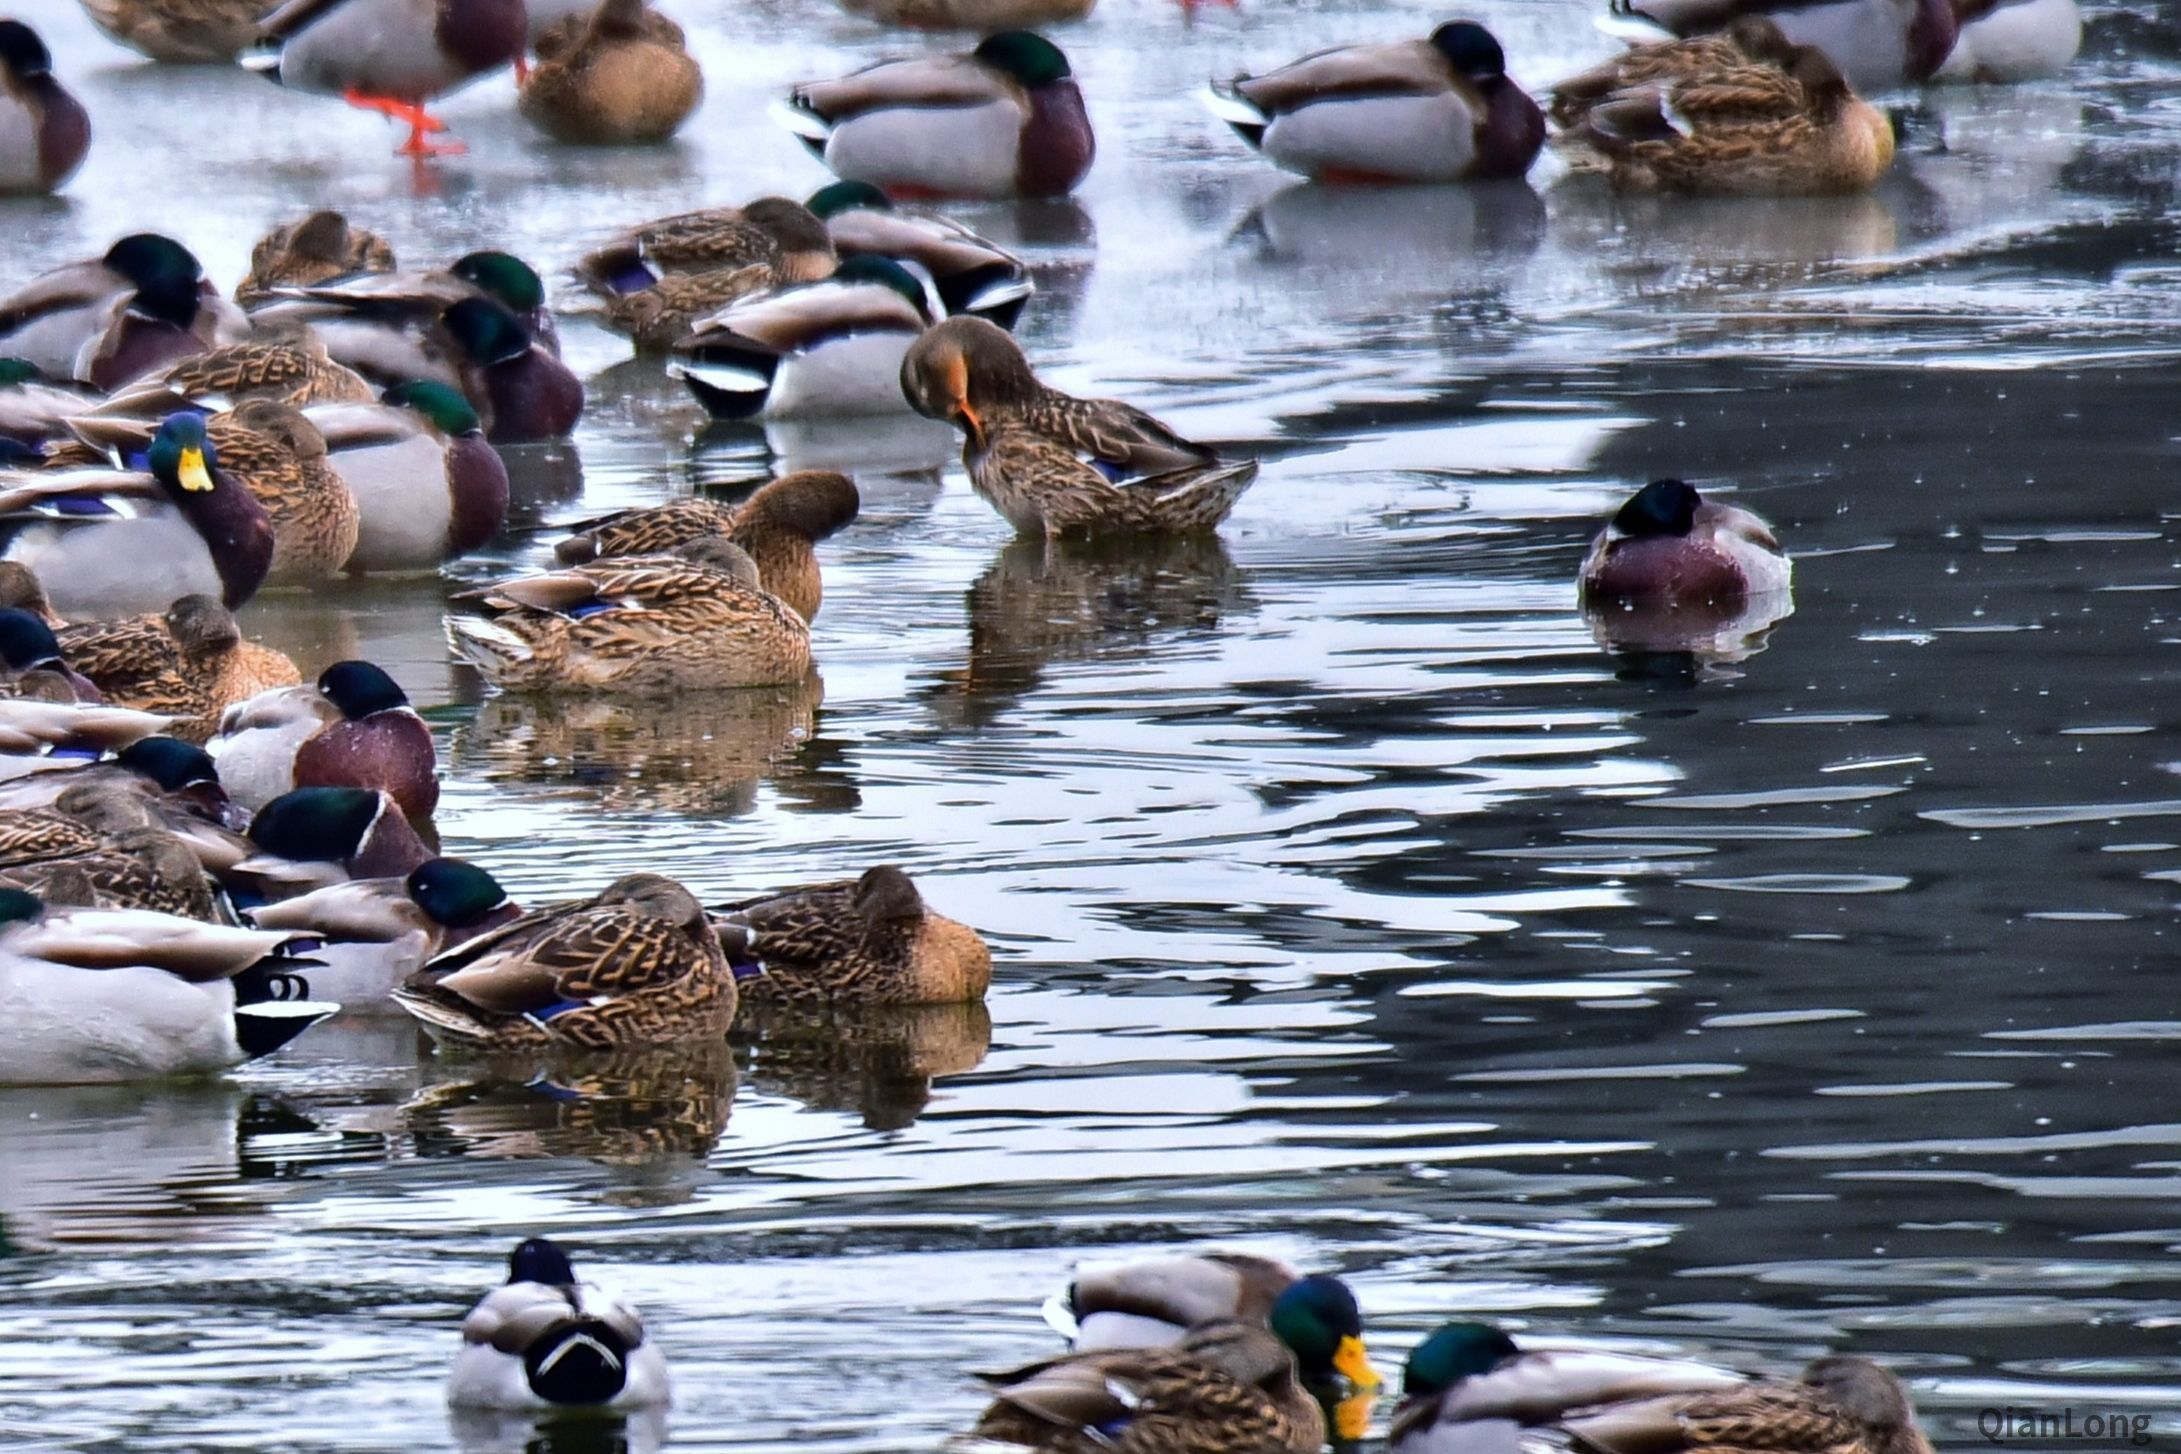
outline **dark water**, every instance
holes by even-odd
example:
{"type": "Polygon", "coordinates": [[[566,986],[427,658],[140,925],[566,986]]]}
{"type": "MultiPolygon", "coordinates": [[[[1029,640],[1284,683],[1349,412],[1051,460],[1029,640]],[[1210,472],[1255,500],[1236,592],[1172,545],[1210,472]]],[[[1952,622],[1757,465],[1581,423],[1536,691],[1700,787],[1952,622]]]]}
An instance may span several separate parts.
{"type": "MultiPolygon", "coordinates": [[[[524,1430],[450,1430],[438,1394],[457,1319],[517,1235],[550,1230],[643,1304],[680,1371],[673,1447],[927,1449],[975,1408],[962,1373],[1050,1347],[1035,1307],[1083,1250],[1243,1242],[1351,1275],[1388,1353],[1448,1315],[1767,1368],[1844,1347],[1902,1366],[1942,1447],[1980,1446],[1979,1411],[1998,1405],[2147,1414],[2155,1442],[2181,1439],[2181,1115],[2166,1104],[2181,1019],[2171,924],[2181,865],[2181,528],[2176,519],[2181,48],[2171,15],[2094,6],[2090,48],[2067,84],[1920,98],[1896,175],[1862,200],[1722,206],[1619,201],[1540,172],[1538,190],[1347,195],[1293,185],[1222,138],[1186,92],[1206,74],[1350,37],[1419,31],[1435,12],[1251,3],[1188,28],[1157,0],[1111,0],[1063,41],[1086,80],[1103,152],[1078,205],[964,212],[1036,259],[1043,291],[1022,332],[1055,383],[1120,393],[1267,461],[1220,542],[1094,550],[1014,543],[928,433],[867,427],[710,435],[676,388],[586,324],[566,329],[594,402],[574,445],[517,461],[526,528],[700,487],[734,494],[780,458],[860,460],[865,515],[827,548],[821,694],[757,694],[727,715],[494,702],[445,662],[436,581],[263,597],[246,624],[312,663],[367,653],[394,667],[445,732],[445,842],[540,899],[649,867],[723,894],[905,862],[938,905],[988,931],[1000,960],[991,1006],[805,1033],[692,1060],[479,1071],[433,1060],[402,1021],[341,1020],[233,1081],[191,1088],[0,1092],[0,1448],[519,1448],[524,1430]],[[1798,557],[1796,611],[1741,661],[1608,657],[1574,608],[1571,581],[1593,523],[1636,482],[1671,471],[1768,515],[1798,557]]],[[[61,202],[6,207],[5,282],[149,224],[184,235],[226,280],[270,222],[333,201],[425,263],[491,239],[561,268],[612,222],[823,179],[759,113],[770,93],[902,44],[819,4],[682,3],[713,83],[694,133],[663,155],[553,153],[527,138],[499,79],[447,108],[472,155],[414,177],[380,123],[229,75],[134,66],[57,0],[32,4],[100,127],[94,162],[61,202]]],[[[1581,2],[1482,5],[1532,83],[1604,52],[1581,2]]],[[[476,576],[543,549],[519,533],[476,576]]]]}

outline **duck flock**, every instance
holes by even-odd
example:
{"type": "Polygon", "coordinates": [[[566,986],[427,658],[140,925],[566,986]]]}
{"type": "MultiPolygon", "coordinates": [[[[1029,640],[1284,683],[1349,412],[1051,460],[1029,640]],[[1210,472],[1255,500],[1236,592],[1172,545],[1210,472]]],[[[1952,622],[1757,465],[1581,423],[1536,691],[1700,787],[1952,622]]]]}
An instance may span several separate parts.
{"type": "MultiPolygon", "coordinates": [[[[722,1038],[745,1001],[797,1011],[981,1000],[993,966],[978,932],[930,909],[900,868],[709,906],[669,877],[635,872],[582,900],[521,909],[483,866],[434,854],[435,741],[398,682],[370,661],[298,662],[244,638],[232,613],[262,588],[440,568],[502,534],[510,490],[499,448],[565,437],[584,411],[584,382],[560,360],[552,291],[530,263],[490,247],[420,270],[355,220],[321,209],[272,229],[229,296],[177,238],[147,230],[23,281],[0,306],[0,1084],[116,1082],[219,1072],[275,1051],[346,1005],[398,1005],[448,1054],[617,1051],[722,1038]]],[[[796,86],[776,112],[839,179],[808,198],[765,197],[612,228],[581,257],[566,297],[661,363],[718,419],[917,413],[958,429],[970,484],[1025,537],[1214,532],[1258,471],[1126,404],[1052,389],[1010,334],[1037,291],[1024,263],[928,204],[1068,194],[1094,162],[1092,125],[1063,50],[1037,29],[1084,15],[1090,0],[857,0],[882,21],[987,31],[974,45],[796,86]]],[[[1838,194],[1868,188],[1893,161],[1893,123],[1862,95],[1935,79],[2006,81],[2058,73],[2080,41],[2074,0],[1619,0],[1604,17],[1632,46],[1535,100],[1514,83],[1493,33],[1459,17],[1408,43],[1338,46],[1207,88],[1210,111],[1273,165],[1336,185],[1519,179],[1547,145],[1620,188],[1667,193],[1838,194]]],[[[734,507],[694,496],[584,522],[556,544],[552,566],[449,595],[449,649],[506,693],[681,697],[803,681],[824,593],[816,547],[858,514],[854,480],[818,469],[781,475],[734,507]]],[[[1076,1350],[997,1375],[974,1440],[1067,1450],[1310,1451],[1363,1432],[1379,1386],[1350,1289],[1244,1253],[1083,1266],[1047,1314],[1076,1350]]],[[[155,60],[240,63],[396,121],[419,164],[459,147],[427,107],[464,82],[514,64],[522,115],[556,143],[659,143],[690,117],[704,85],[679,25],[633,0],[219,0],[82,0],[100,29],[155,60]]],[[[1892,1375],[1857,1357],[1824,1358],[1791,1380],[1605,1353],[1525,1350],[1485,1324],[1438,1331],[1410,1355],[1390,1440],[1411,1452],[1508,1446],[1529,1425],[1586,1448],[1924,1450],[1912,1407],[1892,1375]]],[[[1791,564],[1764,521],[1667,478],[1638,490],[1597,535],[1578,586],[1603,635],[1636,644],[1749,637],[1788,610],[1791,564]]],[[[531,1238],[463,1324],[449,1391],[455,1404],[503,1409],[665,1404],[671,1379],[635,1311],[577,1277],[565,1249],[531,1238]]],[[[30,24],[0,19],[0,190],[60,188],[100,136],[30,24]]]]}

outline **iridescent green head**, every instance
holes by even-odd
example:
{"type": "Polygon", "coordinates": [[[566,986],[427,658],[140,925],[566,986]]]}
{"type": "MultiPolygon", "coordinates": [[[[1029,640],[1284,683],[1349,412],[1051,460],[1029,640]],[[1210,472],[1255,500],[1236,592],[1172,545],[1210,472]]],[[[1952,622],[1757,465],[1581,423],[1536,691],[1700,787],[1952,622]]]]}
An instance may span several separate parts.
{"type": "Polygon", "coordinates": [[[480,418],[464,396],[455,388],[435,380],[413,380],[398,384],[386,390],[381,397],[382,403],[393,407],[410,409],[426,418],[441,432],[451,436],[462,436],[480,432],[482,427],[480,418]]]}
{"type": "Polygon", "coordinates": [[[1487,1374],[1519,1351],[1512,1339],[1492,1325],[1470,1322],[1457,1322],[1444,1325],[1411,1351],[1404,1368],[1403,1393],[1409,1397],[1438,1395],[1467,1378],[1487,1374]]]}
{"type": "Polygon", "coordinates": [[[1377,1387],[1382,1380],[1370,1364],[1359,1305],[1351,1290],[1338,1277],[1320,1275],[1301,1279],[1290,1285],[1274,1303],[1267,1318],[1271,1329],[1294,1354],[1306,1383],[1325,1384],[1337,1373],[1362,1390],[1377,1387]]]}
{"type": "Polygon", "coordinates": [[[457,260],[450,269],[451,273],[468,281],[517,314],[531,313],[543,305],[545,298],[543,280],[528,264],[510,254],[493,250],[470,252],[457,260]]]}
{"type": "Polygon", "coordinates": [[[1027,88],[1036,88],[1068,78],[1071,74],[1070,66],[1062,52],[1046,38],[1032,31],[1013,30],[994,34],[980,43],[973,53],[976,59],[1008,75],[1027,88]]]}

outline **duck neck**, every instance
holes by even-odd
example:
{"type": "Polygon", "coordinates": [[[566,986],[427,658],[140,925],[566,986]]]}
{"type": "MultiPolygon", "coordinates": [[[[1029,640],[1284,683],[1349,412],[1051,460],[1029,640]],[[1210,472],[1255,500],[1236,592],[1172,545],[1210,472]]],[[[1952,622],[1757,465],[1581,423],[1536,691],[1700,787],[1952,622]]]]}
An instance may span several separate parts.
{"type": "Polygon", "coordinates": [[[205,541],[222,583],[222,602],[230,608],[239,606],[259,588],[270,566],[275,544],[274,530],[262,506],[248,490],[223,477],[210,492],[185,494],[179,507],[205,541]]]}

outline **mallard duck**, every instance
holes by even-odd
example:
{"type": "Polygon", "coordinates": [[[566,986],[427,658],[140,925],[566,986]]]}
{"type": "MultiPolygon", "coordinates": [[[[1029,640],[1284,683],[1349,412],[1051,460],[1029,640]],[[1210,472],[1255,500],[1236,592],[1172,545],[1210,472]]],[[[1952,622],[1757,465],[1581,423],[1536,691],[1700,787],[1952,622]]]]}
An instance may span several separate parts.
{"type": "Polygon", "coordinates": [[[235,408],[248,401],[264,401],[298,407],[318,403],[370,401],[375,392],[361,375],[330,357],[323,341],[306,328],[289,328],[280,336],[211,348],[144,376],[117,390],[90,413],[96,417],[153,417],[184,408],[208,413],[235,408]]]}
{"type": "Polygon", "coordinates": [[[244,640],[232,613],[212,597],[200,594],[181,597],[164,612],[63,628],[56,636],[71,665],[91,681],[108,702],[164,716],[193,736],[208,736],[222,711],[232,704],[268,690],[300,681],[294,663],[279,651],[244,640]]]}
{"type": "MultiPolygon", "coordinates": [[[[1785,55],[1609,92],[1595,100],[1577,103],[1562,142],[1581,162],[1601,167],[1619,189],[1764,195],[1836,194],[1865,190],[1890,167],[1894,153],[1894,132],[1887,116],[1854,93],[1825,53],[1810,46],[1789,46],[1785,55]]],[[[1572,91],[1555,98],[1556,110],[1578,94],[1572,91]]]]}
{"type": "Polygon", "coordinates": [[[1118,1451],[1122,1454],[1318,1454],[1328,1433],[1321,1408],[1299,1383],[1295,1361],[1285,1347],[1262,1328],[1232,1319],[1198,1325],[1173,1347],[1123,1349],[1077,1354],[986,1377],[998,1390],[972,1433],[976,1439],[1068,1454],[1118,1451]]]}
{"type": "Polygon", "coordinates": [[[1071,191],[1089,170],[1096,149],[1091,126],[1068,62],[1056,45],[1032,31],[1008,30],[989,36],[967,55],[922,57],[882,62],[839,79],[798,85],[779,114],[789,127],[838,177],[871,182],[899,198],[963,197],[988,198],[1061,196],[1071,191]]]}
{"type": "Polygon", "coordinates": [[[52,628],[33,610],[10,606],[0,610],[0,693],[62,703],[103,703],[103,692],[67,660],[52,628]],[[35,679],[51,677],[50,683],[35,679]]]}
{"type": "Polygon", "coordinates": [[[104,391],[205,349],[248,336],[248,318],[216,293],[195,256],[180,243],[158,234],[143,233],[121,238],[99,259],[69,264],[34,278],[0,304],[0,353],[23,359],[52,378],[80,380],[104,391]]]}
{"type": "Polygon", "coordinates": [[[51,54],[36,32],[18,20],[0,19],[0,193],[47,193],[56,190],[77,170],[88,150],[91,138],[90,118],[82,106],[53,76],[51,54]]]}
{"type": "Polygon", "coordinates": [[[375,789],[347,787],[303,787],[275,797],[253,816],[246,835],[254,851],[222,873],[222,882],[251,906],[291,897],[350,880],[404,876],[433,857],[390,794],[375,789]]]}
{"type": "Polygon", "coordinates": [[[117,836],[143,828],[160,826],[143,798],[112,783],[96,783],[72,787],[60,794],[51,807],[0,810],[0,868],[93,853],[117,836]]]}
{"type": "Polygon", "coordinates": [[[261,325],[304,325],[325,344],[328,354],[385,388],[423,378],[459,387],[462,380],[462,348],[447,332],[443,317],[452,305],[475,298],[493,303],[513,314],[539,346],[557,357],[560,343],[542,279],[530,265],[511,253],[490,249],[468,252],[441,270],[355,273],[315,284],[275,286],[253,313],[261,325]]]}
{"type": "Polygon", "coordinates": [[[318,406],[305,412],[326,443],[331,465],[348,486],[360,512],[358,539],[345,567],[350,574],[424,571],[481,547],[504,527],[510,501],[505,462],[485,439],[477,413],[456,388],[430,381],[413,381],[388,390],[378,404],[318,406]]]}
{"type": "Polygon", "coordinates": [[[484,423],[487,439],[494,444],[520,444],[562,437],[572,432],[584,406],[584,387],[578,378],[549,350],[538,345],[530,332],[512,313],[482,298],[455,303],[442,316],[442,324],[459,349],[457,360],[463,393],[484,423]]]}
{"type": "Polygon", "coordinates": [[[190,64],[231,62],[254,42],[257,35],[257,18],[265,9],[264,0],[81,0],[84,9],[99,29],[117,43],[156,61],[190,64]]]}
{"type": "Polygon", "coordinates": [[[248,917],[258,927],[314,935],[327,941],[315,954],[325,967],[312,975],[315,990],[350,1006],[385,1002],[391,992],[433,956],[519,916],[498,882],[483,869],[459,859],[434,858],[401,877],[350,880],[253,909],[248,917]]]}
{"type": "Polygon", "coordinates": [[[216,921],[219,911],[214,889],[190,843],[157,825],[107,835],[94,847],[72,853],[29,857],[0,867],[0,883],[33,892],[50,906],[142,910],[209,922],[216,921]]]}
{"type": "Polygon", "coordinates": [[[293,686],[262,693],[227,708],[207,749],[220,766],[222,780],[237,802],[257,808],[298,787],[375,789],[389,792],[412,823],[423,824],[436,808],[439,796],[436,751],[430,731],[392,676],[370,662],[349,659],[326,667],[312,687],[293,686]]]}
{"type": "Polygon", "coordinates": [[[1036,287],[1021,260],[954,221],[933,213],[897,208],[881,190],[867,182],[840,181],[823,188],[808,200],[808,210],[822,220],[838,257],[873,255],[911,262],[929,274],[948,315],[973,313],[1011,330],[1036,287]]]}
{"type": "Polygon", "coordinates": [[[720,418],[889,413],[900,411],[899,375],[905,350],[933,320],[924,287],[895,261],[868,256],[847,260],[827,280],[785,287],[749,297],[697,323],[675,346],[676,359],[668,371],[682,378],[710,414],[720,418]]]}
{"type": "Polygon", "coordinates": [[[396,153],[419,158],[460,152],[460,143],[430,141],[429,135],[446,131],[445,123],[426,112],[424,104],[516,59],[525,45],[527,16],[523,0],[287,0],[258,21],[262,37],[270,50],[253,61],[285,87],[331,95],[409,126],[411,133],[396,153]]]}
{"type": "Polygon", "coordinates": [[[565,1251],[545,1238],[530,1238],[518,1244],[510,1256],[508,1280],[481,1300],[462,1321],[462,1341],[446,1391],[454,1406],[502,1410],[529,1410],[588,1406],[632,1409],[665,1405],[671,1395],[667,1365],[636,1310],[593,1285],[578,1281],[565,1251]]]}
{"type": "Polygon", "coordinates": [[[1450,1322],[1411,1351],[1404,1375],[1404,1398],[1389,1428],[1388,1447],[1402,1454],[1448,1454],[1506,1442],[1507,1427],[1553,1425],[1582,1448],[1608,1454],[1668,1451],[1822,1450],[1840,1454],[1928,1454],[1908,1396],[1894,1376],[1861,1357],[1829,1357],[1810,1364],[1799,1382],[1760,1381],[1698,1362],[1575,1349],[1525,1351],[1495,1326],[1450,1322]]]}
{"type": "Polygon", "coordinates": [[[855,519],[860,507],[860,493],[847,477],[831,471],[797,471],[765,484],[735,509],[701,497],[686,497],[585,522],[554,548],[559,561],[579,565],[599,558],[661,553],[709,535],[722,535],[746,552],[756,565],[761,586],[808,622],[815,619],[823,597],[822,578],[813,547],[855,519]]]}
{"type": "Polygon", "coordinates": [[[1953,0],[1960,34],[1934,79],[1950,82],[2010,83],[2057,76],[2063,73],[2079,51],[2083,26],[2077,0],[1953,0]]]}
{"type": "Polygon", "coordinates": [[[1365,1397],[1342,1417],[1367,1415],[1369,1398],[1382,1382],[1369,1359],[1359,1304],[1344,1280],[1327,1274],[1301,1278],[1284,1262],[1252,1254],[1223,1252],[1080,1264],[1066,1293],[1046,1304],[1045,1317],[1080,1350],[1174,1345],[1193,1326],[1214,1319],[1236,1319],[1269,1327],[1295,1356],[1305,1384],[1330,1394],[1350,1390],[1365,1397]]]}
{"type": "Polygon", "coordinates": [[[698,107],[704,91],[701,69],[687,51],[681,27],[638,0],[601,0],[593,14],[566,18],[535,41],[538,62],[520,94],[518,108],[524,117],[557,142],[584,145],[654,144],[669,139],[698,107]]]}
{"type": "Polygon", "coordinates": [[[1584,601],[1662,602],[1688,605],[1737,603],[1755,597],[1787,592],[1792,586],[1792,565],[1766,521],[1742,508],[1706,503],[1694,488],[1674,478],[1653,481],[1626,501],[1595,539],[1579,573],[1579,588],[1584,601]]]}
{"type": "MultiPolygon", "coordinates": [[[[1503,1331],[1486,1323],[1447,1323],[1411,1351],[1404,1371],[1403,1396],[1389,1435],[1389,1446],[1406,1454],[1455,1454],[1487,1442],[1493,1447],[1512,1447],[1508,1424],[1543,1425],[1577,1410],[1670,1394],[1731,1394],[1751,1386],[1744,1376],[1701,1363],[1587,1350],[1522,1350],[1503,1331]]],[[[1759,1442],[1750,1449],[1775,1447],[1759,1442]]]]}
{"type": "Polygon", "coordinates": [[[498,685],[512,691],[584,690],[669,695],[696,690],[758,686],[798,681],[811,671],[808,628],[802,618],[762,588],[749,555],[719,537],[704,537],[663,555],[608,559],[537,575],[516,577],[454,596],[445,629],[455,651],[498,685]]]}
{"type": "MultiPolygon", "coordinates": [[[[1557,1421],[1580,1447],[1606,1454],[1725,1453],[1755,1449],[1825,1451],[1829,1454],[1932,1454],[1908,1393],[1896,1377],[1869,1360],[1853,1356],[1831,1356],[1812,1361],[1796,1382],[1761,1381],[1718,1392],[1675,1394],[1588,1409],[1557,1421]]],[[[1467,1448],[1459,1443],[1423,1447],[1467,1448]]],[[[1401,1449],[1398,1423],[1393,1447],[1401,1449]]]]}
{"type": "Polygon", "coordinates": [[[700,319],[752,294],[829,277],[837,263],[826,225],[802,204],[783,197],[762,197],[740,208],[719,208],[656,219],[631,228],[585,256],[574,271],[587,290],[601,300],[604,324],[630,337],[642,349],[667,349],[700,319]]]}
{"type": "Polygon", "coordinates": [[[736,975],[719,935],[694,897],[678,883],[656,874],[627,875],[593,899],[536,910],[436,958],[392,993],[396,1002],[415,1016],[438,1044],[482,1051],[530,1049],[556,1045],[593,1049],[718,1037],[732,1025],[737,999],[736,975]]]}
{"type": "MultiPolygon", "coordinates": [[[[272,398],[251,396],[232,409],[207,420],[204,431],[224,473],[249,491],[263,508],[274,529],[275,546],[265,580],[267,586],[301,585],[326,580],[340,571],[356,547],[360,525],[358,505],[344,478],[333,468],[324,436],[301,410],[272,398]]],[[[78,437],[123,464],[143,459],[155,429],[151,422],[131,417],[93,416],[72,421],[78,437]]]]}
{"type": "Polygon", "coordinates": [[[1775,21],[1791,42],[1821,49],[1857,91],[1878,91],[1929,79],[1945,61],[1957,38],[1956,0],[1611,0],[1611,13],[1599,22],[1601,29],[1639,44],[1682,39],[1719,29],[1744,16],[1761,16],[1775,21]]]}
{"type": "Polygon", "coordinates": [[[922,29],[953,29],[988,33],[1000,30],[1037,27],[1080,20],[1090,15],[1096,0],[839,0],[843,10],[883,23],[922,29]]]}
{"type": "Polygon", "coordinates": [[[1243,140],[1286,169],[1326,182],[1444,182],[1519,178],[1527,172],[1546,139],[1543,114],[1533,100],[1507,76],[1502,46],[1484,26],[1464,19],[1439,25],[1426,40],[1344,47],[1321,51],[1263,75],[1239,75],[1210,89],[1212,108],[1243,140]]]}
{"type": "Polygon", "coordinates": [[[380,235],[351,225],[339,211],[321,209],[300,220],[276,228],[252,247],[250,272],[235,289],[234,301],[248,309],[266,300],[275,288],[319,285],[357,274],[392,273],[397,265],[394,250],[380,235]]]}
{"type": "Polygon", "coordinates": [[[0,1082],[12,1084],[88,1084],[214,1073],[275,1051],[339,1007],[309,1000],[295,952],[308,946],[285,934],[215,925],[154,912],[53,908],[21,889],[0,888],[0,1082]]]}
{"type": "Polygon", "coordinates": [[[25,447],[15,452],[0,450],[0,468],[38,464],[46,442],[68,437],[67,420],[94,407],[99,396],[79,384],[55,382],[28,359],[0,357],[0,444],[11,443],[25,447]]]}
{"type": "Polygon", "coordinates": [[[928,909],[910,876],[895,866],[880,866],[855,879],[820,884],[713,908],[716,920],[742,931],[750,954],[764,972],[744,983],[743,992],[751,998],[802,1003],[895,1005],[952,1003],[983,999],[991,979],[990,953],[974,929],[928,909]]]}
{"type": "Polygon", "coordinates": [[[900,372],[902,390],[917,413],[956,424],[965,432],[964,461],[975,486],[1021,534],[1050,536],[1089,531],[1190,531],[1216,528],[1257,475],[1256,461],[1222,463],[1212,449],[1183,439],[1151,416],[1118,401],[1077,399],[1041,384],[1011,336],[984,319],[953,318],[928,331],[908,352],[900,372]]]}
{"type": "Polygon", "coordinates": [[[112,616],[159,610],[185,594],[212,594],[232,609],[254,594],[270,567],[275,546],[274,526],[254,495],[222,470],[201,415],[178,411],[159,425],[146,450],[147,471],[74,469],[0,475],[0,528],[8,532],[0,554],[34,571],[57,608],[67,615],[112,616]]]}

